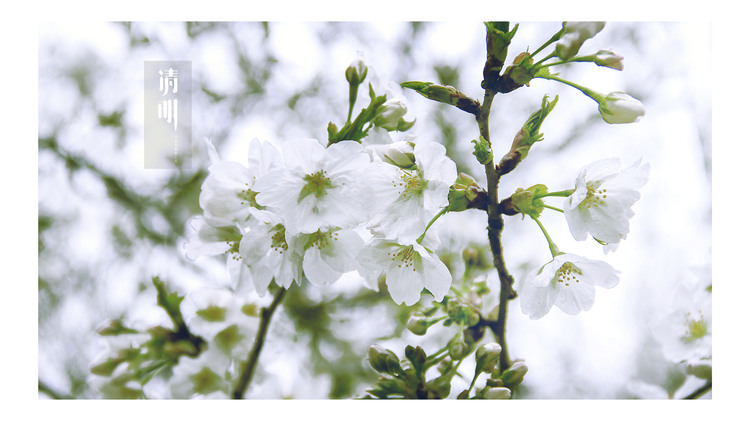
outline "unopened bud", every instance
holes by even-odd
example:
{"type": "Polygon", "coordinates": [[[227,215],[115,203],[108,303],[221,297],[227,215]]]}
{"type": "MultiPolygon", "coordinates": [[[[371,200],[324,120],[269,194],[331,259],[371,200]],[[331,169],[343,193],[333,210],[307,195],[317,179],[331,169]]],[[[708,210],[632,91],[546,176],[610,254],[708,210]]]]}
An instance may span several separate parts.
{"type": "Polygon", "coordinates": [[[470,98],[453,87],[448,85],[441,85],[430,82],[410,81],[401,83],[401,87],[414,90],[429,99],[455,106],[464,111],[477,115],[480,109],[480,104],[477,100],[470,98]]]}
{"type": "Polygon", "coordinates": [[[373,120],[373,124],[386,130],[391,131],[397,130],[399,126],[399,123],[403,118],[407,111],[407,106],[404,100],[397,98],[393,98],[388,100],[382,105],[379,107],[373,120]]]}
{"type": "Polygon", "coordinates": [[[430,325],[424,315],[420,314],[412,314],[409,319],[407,323],[407,329],[416,335],[424,335],[427,331],[430,325]]]}
{"type": "Polygon", "coordinates": [[[638,122],[645,113],[645,109],[643,105],[640,101],[625,93],[621,92],[612,92],[599,101],[599,110],[602,117],[605,121],[611,124],[616,124],[638,122]]]}
{"type": "Polygon", "coordinates": [[[390,374],[397,373],[402,371],[398,357],[393,352],[373,343],[368,349],[368,353],[370,365],[378,372],[390,374]]]}
{"type": "Polygon", "coordinates": [[[450,358],[455,361],[460,360],[467,356],[470,351],[469,346],[465,342],[463,333],[459,333],[450,340],[448,344],[448,349],[450,358]]]}
{"type": "Polygon", "coordinates": [[[608,50],[599,50],[594,57],[594,62],[599,66],[606,67],[621,71],[624,69],[623,62],[623,57],[618,55],[612,51],[608,50]]]}
{"type": "Polygon", "coordinates": [[[699,378],[708,380],[712,378],[712,364],[711,360],[699,360],[688,362],[687,373],[695,376],[699,378]]]}
{"type": "Polygon", "coordinates": [[[133,334],[139,332],[135,330],[124,326],[121,320],[117,319],[107,322],[98,328],[97,329],[97,333],[102,336],[112,336],[124,334],[133,334]]]}
{"type": "Polygon", "coordinates": [[[362,83],[366,77],[368,68],[364,62],[362,54],[360,54],[356,59],[352,61],[345,71],[346,78],[350,85],[358,85],[362,83]]]}
{"type": "Polygon", "coordinates": [[[503,387],[494,387],[487,390],[484,394],[484,399],[510,399],[511,395],[510,389],[503,387]]]}
{"type": "Polygon", "coordinates": [[[373,150],[383,161],[403,169],[415,169],[416,167],[414,152],[414,143],[407,141],[400,141],[385,145],[377,145],[373,147],[373,150]]]}
{"type": "Polygon", "coordinates": [[[485,344],[478,348],[475,355],[476,365],[476,372],[485,372],[490,373],[496,366],[503,347],[494,342],[485,344]]]}
{"type": "Polygon", "coordinates": [[[456,212],[468,209],[470,203],[477,199],[481,191],[481,189],[474,179],[466,173],[459,173],[458,177],[455,183],[450,187],[448,197],[449,200],[448,211],[456,212]]]}
{"type": "Polygon", "coordinates": [[[426,386],[428,393],[428,398],[438,399],[442,399],[446,398],[450,394],[451,384],[449,377],[440,376],[427,382],[426,386]]]}
{"type": "Polygon", "coordinates": [[[556,53],[558,57],[564,60],[568,60],[576,55],[584,42],[594,36],[604,28],[606,22],[565,22],[563,25],[564,33],[555,46],[556,53]]]}
{"type": "Polygon", "coordinates": [[[523,380],[525,375],[528,371],[528,366],[522,361],[516,361],[512,366],[502,373],[501,378],[504,385],[508,386],[512,386],[520,384],[523,380]]]}
{"type": "Polygon", "coordinates": [[[547,193],[547,187],[541,183],[524,190],[519,188],[511,197],[511,205],[514,210],[537,219],[544,209],[544,202],[538,197],[546,193],[547,193]]]}

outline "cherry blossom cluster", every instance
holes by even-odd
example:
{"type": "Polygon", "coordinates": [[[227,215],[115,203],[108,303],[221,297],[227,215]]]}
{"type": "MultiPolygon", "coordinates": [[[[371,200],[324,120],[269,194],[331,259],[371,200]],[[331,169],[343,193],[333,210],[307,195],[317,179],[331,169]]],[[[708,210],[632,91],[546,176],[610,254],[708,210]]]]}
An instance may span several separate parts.
{"type": "Polygon", "coordinates": [[[221,160],[212,144],[207,144],[212,162],[200,196],[200,204],[205,212],[191,221],[194,233],[186,245],[187,257],[225,254],[234,287],[239,290],[254,290],[263,296],[272,281],[284,288],[306,280],[317,286],[324,286],[337,281],[345,272],[359,271],[367,287],[377,289],[378,277],[384,273],[388,290],[396,303],[415,304],[426,287],[439,301],[447,293],[452,279],[447,268],[432,251],[439,245],[433,235],[424,235],[429,222],[448,204],[448,192],[457,175],[455,164],[446,155],[445,148],[437,142],[408,139],[387,144],[372,144],[368,142],[341,141],[325,147],[315,139],[299,139],[284,142],[279,150],[269,142],[250,141],[247,165],[221,160]]]}

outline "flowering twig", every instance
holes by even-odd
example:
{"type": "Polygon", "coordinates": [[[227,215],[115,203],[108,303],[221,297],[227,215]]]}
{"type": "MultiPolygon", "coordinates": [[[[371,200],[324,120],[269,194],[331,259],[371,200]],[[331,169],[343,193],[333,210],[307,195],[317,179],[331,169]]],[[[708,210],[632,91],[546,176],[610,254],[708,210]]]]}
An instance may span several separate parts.
{"type": "MultiPolygon", "coordinates": [[[[487,181],[488,204],[487,208],[488,220],[488,234],[494,265],[498,273],[501,285],[499,310],[497,321],[491,324],[491,329],[502,349],[500,357],[500,366],[501,372],[510,367],[510,360],[505,335],[505,328],[507,316],[507,301],[518,296],[512,287],[514,280],[508,272],[504,262],[500,237],[503,227],[502,215],[499,211],[498,190],[500,175],[495,166],[494,162],[490,161],[485,166],[487,181]]],[[[477,117],[477,121],[481,136],[491,145],[489,130],[489,116],[492,102],[496,93],[491,89],[486,89],[483,103],[477,117]]]]}
{"type": "Polygon", "coordinates": [[[232,399],[242,399],[243,396],[251,380],[264,343],[269,324],[273,314],[285,295],[287,289],[282,287],[276,294],[271,304],[268,307],[261,309],[259,329],[257,333],[253,347],[250,352],[248,360],[243,366],[240,378],[239,378],[232,395],[232,399]]]}

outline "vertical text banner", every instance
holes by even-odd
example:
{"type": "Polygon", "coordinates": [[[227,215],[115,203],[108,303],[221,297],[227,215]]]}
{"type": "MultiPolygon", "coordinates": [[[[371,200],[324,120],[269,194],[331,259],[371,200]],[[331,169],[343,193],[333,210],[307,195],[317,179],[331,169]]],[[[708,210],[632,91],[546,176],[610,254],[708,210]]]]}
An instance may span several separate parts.
{"type": "Polygon", "coordinates": [[[191,98],[192,90],[191,61],[144,61],[144,108],[145,112],[144,129],[145,143],[144,154],[144,166],[148,169],[160,169],[191,168],[192,145],[191,134],[191,98]]]}

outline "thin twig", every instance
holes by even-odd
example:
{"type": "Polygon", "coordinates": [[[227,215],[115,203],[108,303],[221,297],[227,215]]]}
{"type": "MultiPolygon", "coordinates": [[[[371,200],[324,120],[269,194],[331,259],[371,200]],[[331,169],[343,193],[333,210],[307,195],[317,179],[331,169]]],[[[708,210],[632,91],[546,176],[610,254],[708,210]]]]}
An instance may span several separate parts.
{"type": "Polygon", "coordinates": [[[683,400],[690,400],[697,399],[709,391],[712,390],[712,382],[710,379],[707,383],[690,394],[684,397],[683,400]]]}
{"type": "Polygon", "coordinates": [[[257,362],[264,343],[269,324],[275,310],[282,300],[287,290],[282,287],[276,294],[273,301],[269,306],[261,310],[260,323],[259,327],[253,347],[250,352],[248,360],[243,366],[241,375],[233,392],[232,399],[242,399],[249,384],[252,379],[257,362]]]}

